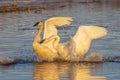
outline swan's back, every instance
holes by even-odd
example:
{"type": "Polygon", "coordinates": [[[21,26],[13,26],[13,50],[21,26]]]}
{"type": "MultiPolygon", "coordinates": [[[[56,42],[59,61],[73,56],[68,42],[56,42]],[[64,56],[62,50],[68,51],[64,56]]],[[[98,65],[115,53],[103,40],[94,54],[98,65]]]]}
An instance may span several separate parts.
{"type": "Polygon", "coordinates": [[[78,30],[73,38],[76,45],[75,48],[76,46],[75,53],[73,54],[79,55],[77,54],[84,55],[85,55],[89,49],[90,47],[91,42],[94,38],[95,39],[105,36],[107,34],[107,30],[105,28],[96,26],[80,26],[78,29],[78,30]]]}

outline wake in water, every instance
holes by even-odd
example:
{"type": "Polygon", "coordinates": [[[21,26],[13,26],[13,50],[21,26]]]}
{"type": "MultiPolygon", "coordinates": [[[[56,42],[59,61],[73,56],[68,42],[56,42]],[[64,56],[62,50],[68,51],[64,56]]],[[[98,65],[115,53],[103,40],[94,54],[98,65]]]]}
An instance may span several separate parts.
{"type": "MultiPolygon", "coordinates": [[[[21,57],[19,56],[14,58],[10,57],[4,57],[6,56],[0,57],[0,64],[3,65],[7,65],[21,63],[32,63],[36,62],[40,63],[43,62],[39,59],[38,58],[38,57],[34,55],[35,56],[27,56],[21,57]]],[[[120,57],[119,56],[111,57],[104,58],[100,53],[95,52],[87,56],[83,59],[79,61],[65,61],[68,62],[83,62],[92,63],[90,62],[94,63],[105,62],[120,62],[120,57]]],[[[60,63],[60,60],[59,61],[60,63]]]]}

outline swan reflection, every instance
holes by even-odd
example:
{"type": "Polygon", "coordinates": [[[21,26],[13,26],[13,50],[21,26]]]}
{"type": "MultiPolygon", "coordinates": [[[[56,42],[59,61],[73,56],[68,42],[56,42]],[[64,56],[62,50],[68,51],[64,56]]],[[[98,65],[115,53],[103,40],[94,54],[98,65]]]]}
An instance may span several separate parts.
{"type": "Polygon", "coordinates": [[[93,75],[91,72],[92,69],[96,70],[97,68],[98,70],[101,65],[102,64],[92,64],[76,63],[35,63],[34,66],[34,72],[33,74],[34,80],[99,80],[97,79],[102,80],[106,80],[106,77],[102,75],[98,76],[100,75],[93,75]],[[97,66],[99,67],[96,67],[97,66]]]}

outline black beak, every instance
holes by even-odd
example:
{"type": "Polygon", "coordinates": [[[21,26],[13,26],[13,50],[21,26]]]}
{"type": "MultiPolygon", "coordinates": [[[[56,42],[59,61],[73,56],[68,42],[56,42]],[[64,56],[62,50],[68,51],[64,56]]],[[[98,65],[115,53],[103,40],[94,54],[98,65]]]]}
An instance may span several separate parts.
{"type": "Polygon", "coordinates": [[[42,41],[39,42],[42,43],[46,40],[44,38],[42,41]]]}
{"type": "Polygon", "coordinates": [[[40,22],[36,22],[33,26],[34,27],[38,25],[39,23],[40,22]]]}

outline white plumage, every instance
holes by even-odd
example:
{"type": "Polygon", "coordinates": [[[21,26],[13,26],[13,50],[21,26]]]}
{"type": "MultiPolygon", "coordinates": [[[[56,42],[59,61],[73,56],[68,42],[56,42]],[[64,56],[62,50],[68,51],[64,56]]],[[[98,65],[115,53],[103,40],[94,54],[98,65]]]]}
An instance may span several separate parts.
{"type": "MultiPolygon", "coordinates": [[[[68,41],[64,43],[60,43],[60,36],[58,34],[56,27],[57,26],[70,25],[70,24],[72,20],[72,18],[70,17],[55,17],[51,18],[46,21],[45,20],[44,29],[44,33],[43,40],[41,44],[48,48],[48,49],[53,52],[51,53],[45,53],[51,55],[52,54],[55,56],[50,58],[53,58],[65,60],[71,60],[69,61],[79,60],[87,53],[90,47],[92,40],[95,39],[102,37],[106,35],[107,35],[107,30],[105,28],[97,26],[79,26],[77,31],[75,35],[68,40],[68,41]]],[[[45,54],[43,53],[47,51],[44,51],[45,49],[42,50],[42,53],[40,53],[40,49],[41,48],[35,49],[39,51],[37,54],[40,54],[39,57],[42,57],[40,56],[45,54]]],[[[45,59],[48,55],[47,54],[44,58],[44,61],[45,59]]],[[[55,59],[51,59],[52,61],[55,59]]],[[[34,51],[36,52],[38,51],[34,51]]]]}

